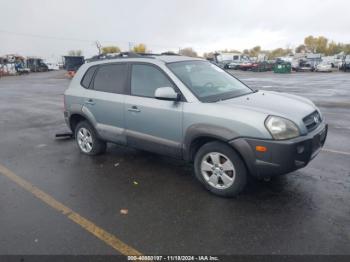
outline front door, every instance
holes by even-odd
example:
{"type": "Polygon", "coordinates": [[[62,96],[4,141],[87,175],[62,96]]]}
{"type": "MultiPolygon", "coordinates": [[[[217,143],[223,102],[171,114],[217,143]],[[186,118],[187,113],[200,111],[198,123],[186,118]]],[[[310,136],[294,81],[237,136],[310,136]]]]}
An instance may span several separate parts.
{"type": "Polygon", "coordinates": [[[125,101],[125,114],[127,141],[128,145],[142,149],[176,157],[181,157],[182,127],[182,112],[183,102],[179,102],[159,100],[154,97],[155,90],[160,87],[175,87],[174,85],[161,69],[150,64],[133,64],[131,70],[130,95],[126,96],[125,101]]]}

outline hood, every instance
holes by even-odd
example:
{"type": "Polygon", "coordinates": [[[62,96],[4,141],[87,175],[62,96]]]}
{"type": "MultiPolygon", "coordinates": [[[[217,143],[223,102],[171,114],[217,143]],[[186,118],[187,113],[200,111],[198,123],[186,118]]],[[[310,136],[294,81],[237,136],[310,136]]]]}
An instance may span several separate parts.
{"type": "Polygon", "coordinates": [[[291,120],[300,126],[304,117],[316,110],[315,105],[309,100],[305,98],[294,95],[283,93],[267,91],[261,90],[255,93],[218,102],[219,104],[234,108],[238,107],[270,115],[280,116],[291,120]]]}

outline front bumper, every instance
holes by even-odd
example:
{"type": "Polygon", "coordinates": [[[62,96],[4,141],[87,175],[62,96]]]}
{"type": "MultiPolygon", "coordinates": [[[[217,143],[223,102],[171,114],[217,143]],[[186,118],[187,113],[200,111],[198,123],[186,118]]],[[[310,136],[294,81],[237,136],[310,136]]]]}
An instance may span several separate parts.
{"type": "Polygon", "coordinates": [[[301,136],[296,138],[282,141],[272,140],[264,140],[249,138],[240,138],[230,141],[230,143],[241,155],[244,159],[248,169],[251,174],[257,177],[269,177],[277,175],[285,174],[306,166],[321,150],[326,140],[328,129],[328,124],[322,123],[314,130],[305,136],[301,136]],[[267,148],[267,152],[259,152],[255,150],[256,146],[263,146],[267,148]]]}

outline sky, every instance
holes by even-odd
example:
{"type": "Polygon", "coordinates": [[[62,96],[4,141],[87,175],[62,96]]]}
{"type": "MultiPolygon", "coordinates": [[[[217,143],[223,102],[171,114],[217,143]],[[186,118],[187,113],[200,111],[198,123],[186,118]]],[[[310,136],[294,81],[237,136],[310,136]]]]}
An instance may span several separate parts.
{"type": "Polygon", "coordinates": [[[346,0],[239,0],[130,0],[18,0],[14,1],[0,0],[1,19],[0,28],[0,55],[15,53],[25,56],[37,56],[51,60],[55,60],[69,51],[80,49],[87,58],[97,53],[96,40],[103,46],[116,45],[126,52],[129,47],[139,43],[145,43],[152,52],[177,51],[181,48],[192,47],[199,53],[225,49],[234,49],[243,50],[259,45],[264,49],[295,47],[302,43],[304,38],[309,35],[318,36],[322,35],[337,42],[345,42],[350,43],[350,1],[346,0]]]}

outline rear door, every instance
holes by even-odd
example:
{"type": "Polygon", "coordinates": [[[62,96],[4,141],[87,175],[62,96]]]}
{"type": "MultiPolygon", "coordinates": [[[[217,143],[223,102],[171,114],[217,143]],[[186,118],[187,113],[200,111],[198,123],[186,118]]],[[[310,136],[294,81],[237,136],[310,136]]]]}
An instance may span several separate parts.
{"type": "Polygon", "coordinates": [[[142,149],[176,157],[181,157],[182,127],[182,115],[183,101],[178,102],[159,100],[154,97],[155,90],[160,87],[172,87],[176,90],[176,87],[167,75],[161,69],[154,65],[145,63],[131,64],[130,95],[126,96],[125,103],[125,113],[127,140],[128,145],[142,149]]]}
{"type": "MultiPolygon", "coordinates": [[[[95,120],[95,127],[100,136],[104,139],[121,144],[126,144],[124,112],[124,104],[125,94],[128,76],[128,67],[127,63],[116,63],[114,64],[105,64],[97,66],[96,70],[95,70],[93,79],[86,92],[84,106],[85,114],[91,115],[91,118],[95,120]]],[[[88,71],[85,77],[87,77],[89,72],[88,71]]],[[[84,82],[83,78],[82,85],[84,82]]]]}

